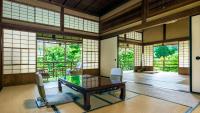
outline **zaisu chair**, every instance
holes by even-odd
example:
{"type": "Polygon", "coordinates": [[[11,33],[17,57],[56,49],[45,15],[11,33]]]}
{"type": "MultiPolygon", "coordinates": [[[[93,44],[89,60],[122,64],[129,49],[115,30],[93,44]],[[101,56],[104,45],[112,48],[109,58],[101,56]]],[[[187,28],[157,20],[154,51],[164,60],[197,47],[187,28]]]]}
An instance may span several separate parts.
{"type": "Polygon", "coordinates": [[[111,71],[111,77],[110,75],[111,80],[118,80],[122,81],[122,79],[123,73],[121,68],[112,68],[111,71]]]}
{"type": "Polygon", "coordinates": [[[43,81],[43,79],[41,73],[37,72],[36,75],[37,75],[36,78],[37,85],[40,97],[39,96],[36,100],[36,103],[38,107],[42,107],[46,106],[48,107],[50,106],[62,104],[71,102],[73,101],[72,97],[69,96],[69,95],[62,93],[53,94],[49,95],[46,95],[44,86],[43,81]]]}

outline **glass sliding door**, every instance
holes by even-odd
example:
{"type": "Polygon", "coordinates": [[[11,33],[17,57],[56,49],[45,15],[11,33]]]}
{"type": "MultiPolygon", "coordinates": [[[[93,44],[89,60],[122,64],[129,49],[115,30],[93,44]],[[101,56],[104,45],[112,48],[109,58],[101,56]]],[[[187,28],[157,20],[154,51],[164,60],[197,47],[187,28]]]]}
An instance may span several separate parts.
{"type": "Polygon", "coordinates": [[[82,43],[73,43],[69,42],[53,41],[41,40],[37,40],[37,69],[40,70],[44,70],[48,72],[50,76],[50,80],[55,80],[60,76],[64,76],[67,74],[69,74],[77,68],[81,69],[82,67],[82,43]]]}
{"type": "Polygon", "coordinates": [[[76,43],[66,43],[66,47],[65,48],[66,52],[65,56],[66,56],[65,58],[66,66],[68,70],[74,70],[78,68],[82,68],[82,44],[76,43]]]}
{"type": "Polygon", "coordinates": [[[37,57],[38,55],[37,60],[37,67],[38,69],[42,69],[48,71],[49,74],[54,77],[56,76],[60,76],[65,74],[65,61],[64,63],[65,59],[65,54],[64,56],[65,52],[64,53],[65,49],[65,44],[63,43],[49,41],[45,41],[39,40],[36,42],[38,42],[38,46],[37,53],[38,51],[37,57]]]}

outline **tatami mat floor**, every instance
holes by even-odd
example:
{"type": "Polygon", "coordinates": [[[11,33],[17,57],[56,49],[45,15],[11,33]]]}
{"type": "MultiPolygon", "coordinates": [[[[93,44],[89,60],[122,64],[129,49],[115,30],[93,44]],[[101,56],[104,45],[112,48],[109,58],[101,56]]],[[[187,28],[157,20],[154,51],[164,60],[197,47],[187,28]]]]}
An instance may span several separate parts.
{"type": "Polygon", "coordinates": [[[156,87],[145,85],[133,83],[127,83],[126,85],[127,90],[140,94],[141,94],[153,97],[165,100],[176,103],[192,107],[195,107],[200,101],[200,95],[188,93],[177,91],[164,89],[156,87]]]}
{"type": "Polygon", "coordinates": [[[168,89],[173,90],[181,91],[185,92],[189,92],[189,76],[187,75],[179,75],[178,73],[172,72],[160,72],[151,74],[145,73],[135,73],[132,71],[125,71],[123,75],[124,81],[131,82],[133,82],[141,84],[145,84],[160,88],[168,89]]]}
{"type": "MultiPolygon", "coordinates": [[[[190,109],[189,107],[183,105],[177,104],[167,101],[151,97],[142,95],[139,95],[134,97],[123,102],[118,103],[108,106],[92,111],[90,112],[93,113],[104,113],[102,112],[111,113],[184,113],[190,109]]],[[[1,113],[54,113],[55,111],[51,108],[47,108],[45,107],[38,109],[35,104],[34,99],[38,94],[36,85],[32,84],[28,85],[26,85],[7,87],[3,88],[3,89],[0,93],[0,107],[1,113]]],[[[58,109],[60,113],[81,113],[85,112],[84,110],[74,103],[73,102],[71,103],[65,104],[57,106],[58,109]]],[[[193,112],[195,113],[199,113],[200,107],[196,107],[198,108],[193,112]]]]}
{"type": "Polygon", "coordinates": [[[132,98],[134,99],[127,100],[124,102],[123,102],[102,108],[103,109],[97,109],[97,110],[90,112],[93,113],[104,113],[102,112],[111,113],[185,113],[188,109],[188,107],[180,105],[165,101],[161,100],[146,96],[141,95],[139,96],[132,98]]]}
{"type": "Polygon", "coordinates": [[[194,109],[192,113],[200,113],[200,105],[198,106],[194,109]]]}

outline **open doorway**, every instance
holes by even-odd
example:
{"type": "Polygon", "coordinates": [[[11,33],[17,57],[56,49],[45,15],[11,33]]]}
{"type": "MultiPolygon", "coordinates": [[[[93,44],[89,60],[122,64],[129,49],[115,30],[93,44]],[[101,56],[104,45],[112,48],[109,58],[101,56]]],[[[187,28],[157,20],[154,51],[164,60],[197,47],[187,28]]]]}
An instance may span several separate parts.
{"type": "Polygon", "coordinates": [[[37,70],[41,70],[48,73],[48,75],[45,79],[45,75],[43,79],[47,80],[47,82],[52,81],[56,81],[59,77],[64,76],[71,73],[78,68],[80,68],[81,70],[82,64],[82,43],[78,42],[61,41],[55,40],[50,40],[38,39],[37,42],[37,70]]]}
{"type": "Polygon", "coordinates": [[[131,44],[120,43],[119,52],[119,57],[118,55],[119,62],[119,66],[123,71],[124,73],[129,72],[134,72],[134,46],[135,45],[131,44]]]}
{"type": "Polygon", "coordinates": [[[154,52],[154,71],[170,72],[178,72],[178,44],[172,44],[174,45],[170,44],[172,45],[162,45],[154,46],[153,50],[154,52]]]}

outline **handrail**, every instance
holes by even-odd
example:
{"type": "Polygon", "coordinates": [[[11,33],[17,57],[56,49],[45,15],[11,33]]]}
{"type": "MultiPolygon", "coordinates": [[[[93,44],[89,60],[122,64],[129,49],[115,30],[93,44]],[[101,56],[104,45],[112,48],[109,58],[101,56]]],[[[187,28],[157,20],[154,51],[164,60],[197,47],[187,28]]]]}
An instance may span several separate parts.
{"type": "Polygon", "coordinates": [[[65,75],[66,75],[66,73],[67,69],[68,69],[72,70],[76,68],[76,65],[74,64],[69,64],[66,62],[38,62],[36,63],[40,63],[43,65],[41,66],[37,66],[37,69],[42,69],[47,70],[50,75],[54,77],[54,76],[65,75]],[[61,64],[59,67],[58,64],[61,64]]]}

